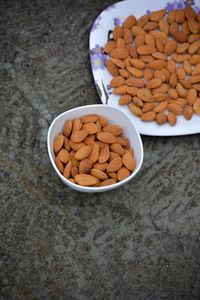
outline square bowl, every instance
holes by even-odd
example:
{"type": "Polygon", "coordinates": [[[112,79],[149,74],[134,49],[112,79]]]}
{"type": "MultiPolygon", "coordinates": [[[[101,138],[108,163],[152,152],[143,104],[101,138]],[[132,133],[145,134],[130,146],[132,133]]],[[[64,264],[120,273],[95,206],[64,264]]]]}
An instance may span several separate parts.
{"type": "Polygon", "coordinates": [[[96,105],[89,105],[76,108],[63,112],[54,119],[49,128],[47,138],[47,145],[49,157],[54,169],[61,180],[66,185],[74,190],[81,192],[95,193],[108,191],[119,187],[126,183],[135,177],[142,165],[143,159],[143,146],[142,141],[140,135],[138,131],[132,122],[127,115],[118,109],[107,105],[98,104],[96,105]],[[136,165],[135,170],[131,173],[129,177],[121,181],[111,185],[100,187],[95,187],[83,186],[73,183],[65,178],[62,174],[58,169],[55,162],[55,156],[53,148],[54,139],[63,131],[66,120],[72,120],[75,118],[80,118],[83,116],[89,114],[96,114],[103,117],[107,118],[109,125],[113,124],[122,127],[123,131],[122,136],[125,138],[129,138],[130,143],[130,147],[133,147],[134,151],[134,157],[136,165]]]}

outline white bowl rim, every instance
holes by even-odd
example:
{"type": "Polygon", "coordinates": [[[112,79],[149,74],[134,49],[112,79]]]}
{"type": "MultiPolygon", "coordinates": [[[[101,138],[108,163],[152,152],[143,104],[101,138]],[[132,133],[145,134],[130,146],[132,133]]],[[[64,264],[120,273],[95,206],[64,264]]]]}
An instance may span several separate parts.
{"type": "Polygon", "coordinates": [[[90,105],[80,106],[66,111],[56,116],[56,117],[52,122],[48,130],[47,139],[47,148],[50,160],[56,172],[62,181],[63,181],[72,189],[81,192],[95,193],[96,192],[103,192],[115,189],[125,184],[129,181],[134,177],[135,177],[141,168],[143,161],[144,157],[144,153],[142,140],[140,135],[132,120],[123,112],[115,107],[111,107],[107,105],[103,104],[92,104],[90,105]],[[95,187],[83,186],[73,183],[65,178],[60,172],[57,168],[55,161],[51,154],[50,145],[50,141],[51,131],[54,125],[57,121],[59,118],[68,113],[80,110],[89,107],[94,107],[92,108],[99,107],[105,107],[112,110],[116,110],[118,111],[126,117],[132,124],[136,132],[138,139],[141,151],[141,158],[139,163],[136,169],[132,172],[130,176],[121,181],[111,185],[100,187],[95,187]]]}

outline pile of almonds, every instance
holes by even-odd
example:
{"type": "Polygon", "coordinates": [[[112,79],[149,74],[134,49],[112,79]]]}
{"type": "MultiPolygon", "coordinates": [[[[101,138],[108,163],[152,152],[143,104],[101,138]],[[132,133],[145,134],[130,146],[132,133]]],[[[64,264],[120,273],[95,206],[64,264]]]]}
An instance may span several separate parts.
{"type": "Polygon", "coordinates": [[[113,93],[120,96],[119,105],[123,105],[128,104],[130,110],[134,115],[139,116],[142,121],[149,121],[156,120],[161,125],[168,121],[173,126],[176,124],[178,115],[184,115],[187,121],[192,118],[193,112],[200,116],[200,11],[196,14],[192,7],[188,5],[183,9],[176,9],[168,13],[165,9],[159,10],[142,16],[137,20],[135,16],[131,15],[127,17],[122,26],[116,25],[113,31],[113,38],[106,43],[103,51],[111,57],[105,63],[108,70],[113,77],[110,83],[111,87],[114,88],[113,93]]]}
{"type": "Polygon", "coordinates": [[[55,138],[53,146],[54,152],[56,156],[55,161],[57,167],[64,177],[72,182],[83,186],[100,187],[110,185],[123,180],[128,177],[135,168],[135,163],[133,150],[130,146],[129,139],[122,137],[123,129],[117,125],[109,125],[107,119],[101,116],[94,114],[90,114],[71,120],[67,120],[64,126],[64,130],[55,138]]]}

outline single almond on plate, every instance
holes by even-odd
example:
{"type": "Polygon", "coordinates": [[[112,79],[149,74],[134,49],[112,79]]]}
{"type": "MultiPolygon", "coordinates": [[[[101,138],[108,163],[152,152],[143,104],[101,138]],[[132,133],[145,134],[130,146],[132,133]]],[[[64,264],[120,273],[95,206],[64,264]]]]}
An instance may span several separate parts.
{"type": "Polygon", "coordinates": [[[197,98],[197,92],[196,90],[192,88],[193,89],[189,89],[187,92],[187,95],[186,96],[188,104],[192,106],[195,102],[197,98]]]}
{"type": "Polygon", "coordinates": [[[106,60],[105,63],[107,69],[112,76],[114,76],[114,77],[119,75],[119,73],[118,69],[114,63],[110,60],[106,60]]]}
{"type": "Polygon", "coordinates": [[[168,37],[169,33],[169,25],[167,21],[163,19],[159,20],[159,25],[160,31],[164,32],[168,37]]]}
{"type": "Polygon", "coordinates": [[[161,86],[162,82],[159,78],[155,78],[151,80],[150,80],[146,83],[146,87],[150,89],[153,89],[158,87],[161,86]]]}
{"type": "Polygon", "coordinates": [[[71,120],[67,120],[69,121],[65,121],[67,122],[65,123],[63,132],[66,137],[69,137],[70,133],[71,135],[72,125],[72,121],[71,120]]]}
{"type": "MultiPolygon", "coordinates": [[[[151,102],[155,101],[153,99],[153,97],[150,90],[147,88],[143,88],[145,89],[139,89],[137,92],[137,97],[138,97],[142,100],[146,102],[151,102]]],[[[148,84],[150,82],[149,80],[148,84]]]]}
{"type": "Polygon", "coordinates": [[[168,104],[167,107],[168,111],[173,113],[177,115],[182,115],[183,114],[183,110],[182,107],[176,104],[168,104]]]}
{"type": "Polygon", "coordinates": [[[177,99],[178,98],[178,94],[176,90],[177,89],[172,89],[171,87],[168,91],[169,96],[173,99],[177,99]]]}
{"type": "Polygon", "coordinates": [[[200,29],[200,25],[199,24],[195,19],[191,18],[189,18],[188,21],[188,27],[190,31],[190,32],[195,34],[199,33],[200,29]]]}
{"type": "Polygon", "coordinates": [[[123,164],[128,170],[133,171],[134,171],[134,170],[136,166],[134,158],[132,157],[130,153],[126,152],[128,153],[125,153],[122,157],[122,162],[123,164]]]}
{"type": "Polygon", "coordinates": [[[141,120],[147,122],[153,121],[156,117],[156,113],[152,111],[148,111],[150,112],[143,113],[142,117],[141,115],[141,120]]]}
{"type": "Polygon", "coordinates": [[[96,143],[92,146],[92,150],[89,156],[87,157],[91,160],[92,164],[96,163],[99,157],[99,147],[97,143],[96,143]]]}
{"type": "Polygon", "coordinates": [[[158,93],[153,95],[153,99],[157,102],[161,102],[166,100],[170,97],[168,96],[170,95],[162,93],[158,93]]]}
{"type": "Polygon", "coordinates": [[[120,104],[118,105],[124,105],[130,103],[132,100],[132,96],[128,95],[130,94],[124,94],[126,95],[122,95],[119,99],[118,103],[120,104]]]}
{"type": "Polygon", "coordinates": [[[172,54],[176,51],[177,46],[177,42],[173,40],[169,40],[166,44],[164,50],[164,54],[168,56],[172,54]]]}
{"type": "Polygon", "coordinates": [[[135,25],[133,26],[132,26],[131,30],[133,35],[135,36],[140,35],[144,35],[147,33],[145,31],[142,27],[135,25]]]}
{"type": "Polygon", "coordinates": [[[164,18],[165,15],[167,11],[166,9],[163,9],[150,13],[149,18],[149,20],[153,21],[157,21],[156,22],[164,18]]]}
{"type": "Polygon", "coordinates": [[[124,148],[118,143],[114,143],[110,145],[110,149],[111,151],[116,153],[120,156],[122,156],[124,153],[124,148]]]}
{"type": "Polygon", "coordinates": [[[86,158],[86,159],[81,160],[79,166],[79,173],[81,174],[85,174],[89,173],[92,167],[92,161],[90,159],[86,158]]]}
{"type": "Polygon", "coordinates": [[[125,40],[126,44],[132,44],[133,42],[133,35],[130,29],[126,28],[123,28],[123,39],[125,40]]]}
{"type": "Polygon", "coordinates": [[[167,105],[167,101],[162,101],[164,102],[159,103],[154,107],[152,111],[156,113],[158,113],[162,112],[166,109],[167,105]]]}
{"type": "Polygon", "coordinates": [[[103,163],[107,162],[107,161],[109,158],[109,147],[107,144],[106,146],[100,149],[99,154],[98,161],[99,163],[103,163]]]}
{"type": "Polygon", "coordinates": [[[184,108],[183,113],[186,120],[190,120],[192,118],[193,114],[193,110],[191,106],[187,106],[185,107],[184,108]]]}
{"type": "Polygon", "coordinates": [[[156,117],[156,122],[160,125],[162,125],[167,122],[167,115],[163,112],[161,112],[157,114],[156,117]]]}
{"type": "Polygon", "coordinates": [[[81,130],[80,130],[73,132],[71,136],[71,140],[76,143],[82,142],[87,136],[89,134],[87,130],[83,129],[81,130]]]}
{"type": "Polygon", "coordinates": [[[63,174],[66,179],[69,179],[71,175],[72,161],[70,160],[66,165],[64,169],[63,174]]]}
{"type": "Polygon", "coordinates": [[[137,48],[137,53],[142,55],[146,55],[151,54],[155,52],[156,52],[156,48],[151,46],[145,45],[143,45],[137,48]]]}
{"type": "Polygon", "coordinates": [[[195,102],[193,106],[193,110],[199,117],[200,115],[200,98],[198,98],[195,102]]]}
{"type": "Polygon", "coordinates": [[[116,25],[113,31],[113,37],[115,41],[120,38],[122,38],[123,32],[123,31],[122,27],[121,27],[117,25],[116,25]]]}
{"type": "Polygon", "coordinates": [[[111,62],[112,62],[118,67],[124,69],[125,67],[125,63],[120,59],[111,57],[110,60],[111,58],[111,62]]]}
{"type": "Polygon", "coordinates": [[[104,171],[106,170],[108,164],[106,163],[95,163],[93,166],[94,168],[99,170],[104,171]]]}
{"type": "Polygon", "coordinates": [[[72,120],[72,133],[76,131],[77,131],[81,130],[82,126],[82,123],[80,119],[78,118],[76,118],[72,120]]]}
{"type": "Polygon", "coordinates": [[[108,54],[114,49],[116,48],[116,42],[111,40],[112,41],[107,42],[104,46],[104,52],[108,54]]]}
{"type": "Polygon", "coordinates": [[[134,115],[138,116],[142,116],[143,113],[141,109],[134,104],[133,103],[129,103],[128,106],[130,110],[134,115]]]}
{"type": "Polygon", "coordinates": [[[118,87],[113,90],[113,94],[122,95],[127,93],[127,86],[125,85],[121,85],[123,86],[118,87]]]}
{"type": "Polygon", "coordinates": [[[69,153],[66,149],[62,149],[58,152],[58,156],[61,162],[66,164],[70,159],[70,157],[69,153]]]}
{"type": "Polygon", "coordinates": [[[129,56],[129,51],[125,48],[117,48],[113,49],[110,53],[110,56],[115,58],[119,58],[120,59],[125,58],[129,56]]]}
{"type": "Polygon", "coordinates": [[[154,106],[154,102],[148,102],[144,103],[144,105],[142,107],[142,112],[145,113],[152,110],[154,106]]]}
{"type": "Polygon", "coordinates": [[[200,63],[198,64],[194,67],[192,71],[192,75],[200,75],[200,63]]]}
{"type": "Polygon", "coordinates": [[[74,179],[76,180],[74,181],[80,185],[85,186],[91,186],[99,182],[99,180],[95,177],[89,174],[77,174],[74,179]]]}
{"type": "Polygon", "coordinates": [[[118,87],[124,84],[125,81],[123,77],[121,76],[117,76],[113,78],[110,82],[110,86],[113,87],[118,87]]]}
{"type": "Polygon", "coordinates": [[[97,137],[98,139],[99,140],[105,143],[111,144],[116,142],[116,138],[112,133],[103,131],[99,133],[97,137]]]}
{"type": "MultiPolygon", "coordinates": [[[[139,78],[130,78],[126,80],[125,84],[129,86],[140,88],[144,87],[145,83],[144,80],[143,80],[139,78]]],[[[124,94],[127,92],[127,88],[126,91],[124,94]]]]}
{"type": "Polygon", "coordinates": [[[87,123],[83,124],[83,125],[82,129],[87,131],[89,135],[95,134],[97,131],[97,124],[93,123],[87,123]]]}
{"type": "Polygon", "coordinates": [[[129,15],[131,16],[128,16],[125,20],[123,24],[123,28],[132,28],[132,26],[136,25],[137,21],[135,16],[133,15],[129,15]]]}
{"type": "Polygon", "coordinates": [[[168,114],[168,121],[171,126],[175,126],[175,125],[177,121],[176,113],[175,115],[174,113],[169,111],[168,114]]]}
{"type": "Polygon", "coordinates": [[[166,68],[167,64],[167,62],[163,60],[157,59],[159,60],[154,60],[150,62],[149,63],[149,68],[154,69],[160,70],[164,68],[166,68]]]}

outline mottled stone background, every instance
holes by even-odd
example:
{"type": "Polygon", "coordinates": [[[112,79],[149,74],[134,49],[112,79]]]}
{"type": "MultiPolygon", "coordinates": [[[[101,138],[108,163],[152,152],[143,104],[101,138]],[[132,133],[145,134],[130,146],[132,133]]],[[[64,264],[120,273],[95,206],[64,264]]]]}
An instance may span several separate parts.
{"type": "Polygon", "coordinates": [[[107,193],[97,194],[82,194],[71,190],[62,184],[56,175],[49,161],[46,145],[47,130],[54,117],[65,110],[82,105],[100,102],[93,80],[89,57],[89,34],[93,21],[103,9],[110,5],[113,1],[80,0],[40,1],[8,1],[0,2],[0,55],[1,145],[0,158],[1,165],[0,232],[0,300],[9,299],[77,299],[81,300],[96,299],[115,299],[119,300],[140,299],[199,299],[200,295],[200,137],[196,135],[176,137],[154,137],[142,136],[145,154],[142,169],[135,179],[119,189],[107,193]]]}

